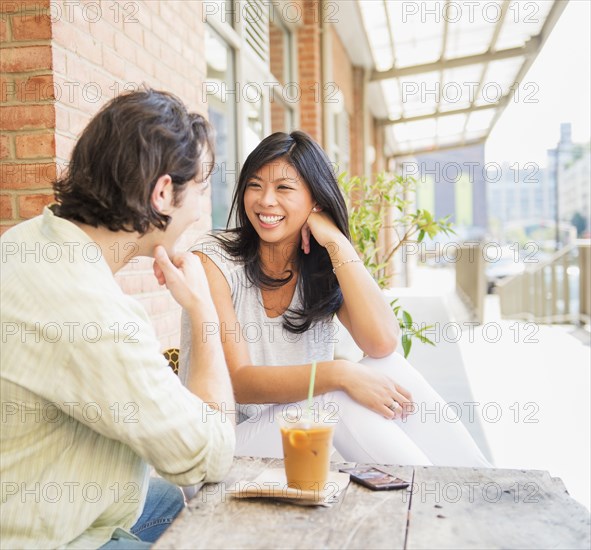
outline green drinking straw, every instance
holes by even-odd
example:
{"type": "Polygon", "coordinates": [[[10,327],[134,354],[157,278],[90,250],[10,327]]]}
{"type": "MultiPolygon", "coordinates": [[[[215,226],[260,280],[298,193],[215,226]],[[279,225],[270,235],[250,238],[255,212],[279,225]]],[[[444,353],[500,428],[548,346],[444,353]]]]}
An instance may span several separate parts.
{"type": "Polygon", "coordinates": [[[309,387],[308,398],[308,410],[311,415],[313,408],[313,401],[312,403],[315,380],[316,370],[316,365],[317,367],[316,361],[313,361],[312,364],[309,387]]]}

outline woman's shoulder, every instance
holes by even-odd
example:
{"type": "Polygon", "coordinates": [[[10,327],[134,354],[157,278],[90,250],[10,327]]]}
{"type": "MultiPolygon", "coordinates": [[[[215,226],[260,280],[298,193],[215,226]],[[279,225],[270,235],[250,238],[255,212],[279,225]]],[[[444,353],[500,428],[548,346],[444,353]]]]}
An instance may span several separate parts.
{"type": "Polygon", "coordinates": [[[235,234],[229,231],[217,231],[213,232],[209,232],[199,237],[188,250],[191,252],[199,252],[209,256],[212,255],[217,255],[226,257],[231,260],[232,255],[229,251],[229,246],[234,242],[236,238],[235,234]]]}
{"type": "Polygon", "coordinates": [[[188,251],[193,252],[198,252],[212,259],[226,277],[230,279],[231,274],[239,270],[243,267],[243,263],[240,258],[233,254],[231,249],[231,245],[236,239],[235,233],[228,231],[220,231],[216,232],[210,232],[198,238],[188,251]]]}

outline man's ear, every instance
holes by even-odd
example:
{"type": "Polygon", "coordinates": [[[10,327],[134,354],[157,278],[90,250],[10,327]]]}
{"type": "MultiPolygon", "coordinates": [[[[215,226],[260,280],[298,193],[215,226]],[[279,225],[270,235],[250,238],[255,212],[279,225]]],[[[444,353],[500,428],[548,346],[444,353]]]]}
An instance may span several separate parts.
{"type": "Polygon", "coordinates": [[[155,185],[151,195],[151,204],[154,208],[156,210],[162,214],[167,214],[171,210],[173,203],[173,184],[170,175],[166,174],[159,177],[155,185]]]}

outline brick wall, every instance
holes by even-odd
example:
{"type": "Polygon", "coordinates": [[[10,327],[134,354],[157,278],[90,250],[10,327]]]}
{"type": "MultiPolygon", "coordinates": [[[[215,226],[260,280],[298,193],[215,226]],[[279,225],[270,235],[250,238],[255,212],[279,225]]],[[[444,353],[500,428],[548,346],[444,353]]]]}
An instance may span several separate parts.
{"type": "Polygon", "coordinates": [[[3,0],[0,4],[0,37],[2,46],[0,58],[0,130],[2,134],[0,144],[0,178],[2,182],[2,191],[0,195],[0,231],[3,232],[18,222],[36,215],[47,204],[53,200],[50,181],[55,177],[55,111],[53,103],[53,87],[51,41],[51,22],[48,14],[49,0],[8,2],[3,0]]]}
{"type": "Polygon", "coordinates": [[[202,22],[201,3],[166,0],[91,3],[86,11],[64,0],[52,1],[61,17],[56,17],[53,26],[53,55],[56,87],[60,92],[56,102],[56,144],[58,162],[66,161],[77,136],[94,113],[107,101],[123,91],[136,88],[143,83],[178,94],[190,108],[206,113],[205,105],[201,100],[201,86],[206,68],[203,53],[204,26],[202,22]],[[100,5],[100,12],[90,8],[100,5]]]}
{"type": "Polygon", "coordinates": [[[386,169],[386,160],[384,156],[384,127],[375,124],[375,119],[372,118],[371,123],[372,130],[371,135],[371,144],[375,150],[375,159],[372,165],[372,173],[378,173],[386,169]]]}
{"type": "MultiPolygon", "coordinates": [[[[42,0],[9,2],[2,0],[3,16],[0,29],[4,44],[2,53],[3,93],[17,84],[15,93],[1,100],[7,104],[2,107],[2,177],[1,212],[3,228],[40,213],[44,205],[52,199],[51,180],[64,170],[77,137],[86,124],[105,102],[123,91],[136,88],[142,83],[177,94],[191,109],[206,114],[206,104],[202,101],[201,90],[206,71],[202,3],[173,0],[70,2],[62,0],[42,0]]],[[[152,274],[152,260],[140,258],[118,273],[117,278],[124,291],[138,298],[151,316],[163,349],[178,345],[180,309],[165,290],[159,288],[152,274]]],[[[205,199],[203,219],[187,231],[180,244],[184,248],[211,224],[210,202],[205,199]]]]}
{"type": "Polygon", "coordinates": [[[350,116],[354,113],[355,107],[353,89],[353,67],[339,36],[333,26],[330,26],[332,50],[331,54],[332,66],[332,80],[343,94],[345,101],[345,109],[350,116]]]}
{"type": "Polygon", "coordinates": [[[301,2],[303,19],[303,25],[298,29],[297,42],[299,81],[301,90],[300,109],[300,128],[308,133],[317,141],[322,144],[322,100],[321,77],[320,22],[319,0],[304,0],[301,2]]]}
{"type": "Polygon", "coordinates": [[[365,103],[364,90],[364,69],[359,67],[353,67],[353,103],[355,107],[351,116],[350,133],[351,152],[350,167],[351,174],[359,176],[364,175],[364,144],[363,140],[364,130],[364,107],[365,103]]]}

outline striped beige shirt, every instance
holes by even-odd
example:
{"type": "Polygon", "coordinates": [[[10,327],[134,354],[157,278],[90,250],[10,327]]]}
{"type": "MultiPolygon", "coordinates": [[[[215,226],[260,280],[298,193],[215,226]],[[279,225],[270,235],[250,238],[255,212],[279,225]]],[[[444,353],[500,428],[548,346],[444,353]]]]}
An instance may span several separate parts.
{"type": "Polygon", "coordinates": [[[2,339],[1,354],[1,508],[0,545],[4,548],[100,547],[118,528],[128,532],[142,511],[147,487],[148,463],[165,478],[179,485],[221,480],[231,465],[235,439],[233,425],[187,390],[167,366],[147,315],[138,302],[121,292],[97,246],[76,225],[57,217],[47,207],[42,216],[22,223],[5,233],[0,241],[2,256],[1,314],[2,339]]]}

